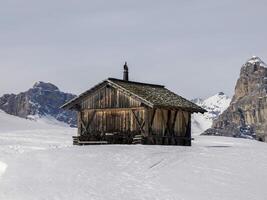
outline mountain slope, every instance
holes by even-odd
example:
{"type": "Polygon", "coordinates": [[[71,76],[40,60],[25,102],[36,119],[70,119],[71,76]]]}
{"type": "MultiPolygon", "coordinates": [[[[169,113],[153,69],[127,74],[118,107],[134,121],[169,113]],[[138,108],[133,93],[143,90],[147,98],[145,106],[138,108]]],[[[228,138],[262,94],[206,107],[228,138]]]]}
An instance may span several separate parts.
{"type": "Polygon", "coordinates": [[[0,131],[1,133],[5,132],[6,133],[12,131],[19,131],[30,130],[45,129],[49,129],[57,127],[58,128],[60,127],[65,128],[69,126],[67,124],[62,122],[61,124],[60,122],[54,123],[48,123],[44,120],[40,120],[36,121],[30,119],[26,119],[16,116],[8,114],[1,110],[0,111],[0,131]]]}
{"type": "Polygon", "coordinates": [[[232,136],[239,137],[256,138],[263,141],[267,141],[267,66],[259,57],[255,57],[255,56],[250,59],[242,66],[239,79],[237,81],[235,89],[235,93],[228,109],[225,110],[214,122],[211,129],[208,130],[204,133],[207,135],[215,135],[232,136]]]}
{"type": "Polygon", "coordinates": [[[18,116],[24,118],[55,118],[56,120],[70,124],[72,126],[76,126],[76,112],[68,111],[58,108],[66,102],[75,97],[75,95],[67,93],[62,92],[54,85],[50,83],[38,82],[33,85],[34,86],[25,92],[20,93],[16,95],[14,94],[6,94],[0,97],[0,108],[7,113],[13,115],[18,116]]]}
{"type": "Polygon", "coordinates": [[[192,134],[195,135],[199,135],[209,128],[211,128],[213,120],[215,119],[229,106],[231,99],[226,95],[222,92],[220,92],[216,94],[215,95],[205,99],[199,99],[201,98],[193,99],[192,101],[203,108],[208,111],[209,112],[207,112],[203,114],[193,114],[192,117],[192,134]]]}
{"type": "MultiPolygon", "coordinates": [[[[76,134],[76,128],[71,128],[65,123],[49,124],[45,121],[41,120],[36,121],[22,118],[12,115],[10,115],[0,110],[0,157],[3,158],[5,154],[9,155],[11,153],[21,153],[36,150],[40,150],[50,148],[55,148],[72,145],[72,140],[71,136],[76,134]]],[[[1,162],[0,167],[1,169],[1,162]]]]}

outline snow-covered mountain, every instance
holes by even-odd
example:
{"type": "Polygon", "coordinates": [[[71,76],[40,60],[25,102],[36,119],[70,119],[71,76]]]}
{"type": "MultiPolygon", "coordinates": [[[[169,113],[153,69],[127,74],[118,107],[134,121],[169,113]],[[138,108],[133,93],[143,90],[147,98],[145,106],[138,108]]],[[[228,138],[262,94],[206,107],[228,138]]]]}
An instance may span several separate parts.
{"type": "Polygon", "coordinates": [[[6,94],[0,97],[0,109],[4,111],[9,114],[24,118],[28,118],[36,120],[56,121],[64,122],[72,126],[76,126],[76,113],[71,111],[67,111],[59,108],[65,103],[76,96],[69,93],[65,93],[59,90],[59,88],[54,85],[50,83],[40,82],[36,82],[33,87],[26,91],[18,94],[6,94]]]}
{"type": "Polygon", "coordinates": [[[199,98],[191,100],[195,103],[208,111],[204,114],[194,114],[192,117],[192,134],[194,135],[198,135],[204,132],[206,129],[211,128],[213,120],[217,118],[223,111],[227,109],[230,103],[231,99],[231,98],[226,95],[222,92],[218,93],[205,99],[203,99],[199,98]]]}

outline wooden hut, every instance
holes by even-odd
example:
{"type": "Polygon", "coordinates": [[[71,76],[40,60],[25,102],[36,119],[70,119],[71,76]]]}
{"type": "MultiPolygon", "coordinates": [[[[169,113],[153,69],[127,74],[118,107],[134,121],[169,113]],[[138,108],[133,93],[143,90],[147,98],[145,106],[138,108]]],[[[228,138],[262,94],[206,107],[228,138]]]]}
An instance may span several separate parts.
{"type": "Polygon", "coordinates": [[[62,108],[67,109],[76,110],[78,114],[78,132],[77,136],[73,136],[73,144],[156,144],[167,145],[182,145],[191,146],[191,114],[199,112],[204,114],[205,110],[193,103],[167,89],[162,85],[151,84],[131,81],[128,80],[128,68],[125,63],[123,80],[113,78],[109,78],[103,81],[62,106],[62,108]]]}

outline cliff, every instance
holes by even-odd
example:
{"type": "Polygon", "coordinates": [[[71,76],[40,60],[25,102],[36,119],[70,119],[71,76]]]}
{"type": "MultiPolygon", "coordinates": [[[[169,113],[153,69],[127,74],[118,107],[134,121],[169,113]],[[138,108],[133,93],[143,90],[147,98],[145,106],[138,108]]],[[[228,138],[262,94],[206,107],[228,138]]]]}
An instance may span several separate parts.
{"type": "Polygon", "coordinates": [[[262,141],[267,141],[267,65],[258,57],[251,57],[242,67],[240,72],[240,76],[236,84],[235,91],[234,95],[228,108],[216,119],[213,122],[212,128],[204,132],[204,135],[218,135],[240,137],[255,138],[262,141]]]}

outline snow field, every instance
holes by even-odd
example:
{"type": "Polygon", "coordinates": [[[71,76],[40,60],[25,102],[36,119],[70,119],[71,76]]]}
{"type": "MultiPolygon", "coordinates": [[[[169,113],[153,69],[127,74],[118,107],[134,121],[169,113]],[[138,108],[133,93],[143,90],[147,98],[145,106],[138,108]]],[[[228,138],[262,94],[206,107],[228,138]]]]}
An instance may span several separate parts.
{"type": "Polygon", "coordinates": [[[76,129],[46,125],[42,127],[39,123],[8,116],[2,113],[0,117],[7,119],[7,123],[12,126],[12,130],[0,128],[0,199],[9,200],[82,200],[86,199],[101,200],[158,200],[204,200],[208,199],[217,200],[265,200],[267,196],[267,147],[266,143],[243,139],[209,136],[196,136],[191,147],[176,146],[114,145],[72,146],[72,140],[71,136],[75,134],[76,129]],[[21,129],[23,123],[27,124],[28,128],[21,129]]]}

